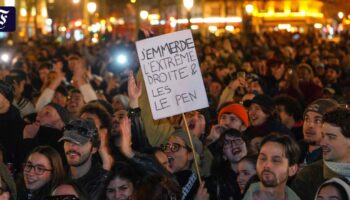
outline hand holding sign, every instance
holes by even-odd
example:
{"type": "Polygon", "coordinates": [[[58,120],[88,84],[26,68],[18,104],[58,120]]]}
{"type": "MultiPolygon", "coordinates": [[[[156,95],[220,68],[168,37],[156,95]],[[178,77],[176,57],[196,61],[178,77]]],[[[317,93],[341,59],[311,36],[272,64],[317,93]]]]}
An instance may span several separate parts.
{"type": "Polygon", "coordinates": [[[190,30],[185,30],[177,32],[147,39],[136,42],[137,51],[144,79],[153,117],[155,119],[159,119],[187,112],[203,108],[208,106],[208,102],[199,66],[193,39],[190,30]]]}
{"type": "MultiPolygon", "coordinates": [[[[141,67],[152,112],[153,118],[157,120],[163,118],[168,117],[182,113],[191,146],[194,154],[196,154],[192,141],[185,116],[183,113],[203,108],[208,106],[208,101],[200,70],[193,39],[190,29],[147,39],[136,42],[137,51],[141,67]]],[[[201,181],[197,159],[194,159],[195,166],[200,183],[201,181]]]]}

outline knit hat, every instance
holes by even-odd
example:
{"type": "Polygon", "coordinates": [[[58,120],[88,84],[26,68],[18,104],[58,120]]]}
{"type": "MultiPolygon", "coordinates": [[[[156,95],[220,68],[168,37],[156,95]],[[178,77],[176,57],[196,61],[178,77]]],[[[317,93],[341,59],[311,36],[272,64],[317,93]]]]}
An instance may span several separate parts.
{"type": "Polygon", "coordinates": [[[223,114],[227,113],[231,113],[238,117],[244,124],[247,128],[249,125],[249,123],[248,114],[245,108],[240,104],[230,104],[224,107],[219,111],[218,120],[220,120],[223,114]]]}
{"type": "MultiPolygon", "coordinates": [[[[187,133],[181,129],[177,129],[170,135],[173,136],[178,137],[182,139],[187,147],[191,148],[191,146],[189,138],[187,133]]],[[[195,149],[196,153],[200,155],[201,153],[202,155],[203,147],[202,142],[196,137],[191,134],[192,141],[195,149]]]]}
{"type": "Polygon", "coordinates": [[[255,103],[256,104],[262,107],[265,111],[272,112],[275,108],[275,104],[273,100],[270,96],[263,94],[258,94],[251,100],[246,100],[248,101],[244,102],[245,106],[249,107],[251,105],[255,103]]]}
{"type": "Polygon", "coordinates": [[[323,115],[329,110],[339,105],[334,99],[319,99],[314,101],[305,109],[304,113],[304,117],[306,113],[310,111],[318,113],[322,115],[323,115]]]}
{"type": "Polygon", "coordinates": [[[78,145],[83,145],[90,141],[91,141],[94,147],[98,147],[98,132],[94,122],[93,122],[89,120],[80,119],[76,119],[71,121],[65,126],[64,130],[63,137],[58,140],[58,142],[67,140],[78,145]]]}
{"type": "Polygon", "coordinates": [[[314,74],[313,70],[311,66],[305,63],[301,63],[303,64],[299,64],[297,67],[297,71],[298,70],[302,68],[306,68],[310,73],[311,74],[313,75],[314,74]]]}
{"type": "Polygon", "coordinates": [[[50,106],[54,108],[56,110],[60,117],[62,121],[66,124],[70,121],[70,115],[68,111],[63,107],[55,103],[51,103],[53,102],[50,103],[45,106],[50,106]]]}
{"type": "Polygon", "coordinates": [[[2,80],[0,80],[0,92],[11,104],[14,98],[14,90],[11,84],[8,83],[2,80]]]}
{"type": "Polygon", "coordinates": [[[15,200],[17,199],[16,186],[16,185],[9,171],[8,170],[7,166],[2,163],[0,163],[0,175],[1,179],[3,182],[7,187],[7,191],[9,191],[10,195],[10,200],[15,200]]]}
{"type": "Polygon", "coordinates": [[[125,109],[129,108],[128,107],[129,102],[129,98],[125,95],[120,94],[115,96],[114,95],[113,100],[119,100],[121,102],[125,109]]]}

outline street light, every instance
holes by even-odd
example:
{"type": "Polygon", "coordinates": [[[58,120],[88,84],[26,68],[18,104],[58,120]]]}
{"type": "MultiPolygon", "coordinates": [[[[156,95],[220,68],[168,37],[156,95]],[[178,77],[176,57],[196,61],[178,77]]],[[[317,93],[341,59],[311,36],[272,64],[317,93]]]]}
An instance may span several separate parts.
{"type": "Polygon", "coordinates": [[[87,11],[88,11],[90,15],[89,16],[89,27],[90,25],[89,29],[91,30],[90,33],[92,36],[92,31],[93,33],[92,28],[93,21],[92,19],[93,13],[96,11],[97,7],[96,3],[94,2],[89,2],[87,5],[87,11]]]}
{"type": "Polygon", "coordinates": [[[92,14],[96,11],[97,7],[96,3],[94,2],[89,2],[87,5],[87,9],[90,14],[92,14]]]}
{"type": "Polygon", "coordinates": [[[338,12],[338,15],[339,19],[343,19],[344,15],[344,13],[342,12],[338,12]]]}
{"type": "Polygon", "coordinates": [[[191,20],[190,22],[191,16],[191,12],[190,12],[194,4],[194,0],[183,0],[183,4],[187,11],[188,29],[189,28],[191,27],[191,20]]]}
{"type": "Polygon", "coordinates": [[[245,7],[245,9],[248,15],[250,15],[253,11],[254,8],[253,5],[249,4],[248,3],[245,7]]]}
{"type": "Polygon", "coordinates": [[[243,26],[243,34],[248,38],[249,38],[252,31],[252,13],[254,9],[254,6],[250,4],[248,4],[243,8],[242,6],[242,10],[243,26]],[[244,11],[245,9],[245,13],[244,11]]]}
{"type": "Polygon", "coordinates": [[[183,4],[184,6],[188,11],[191,10],[194,4],[194,1],[192,0],[183,0],[183,4]]]}
{"type": "Polygon", "coordinates": [[[146,20],[147,19],[149,14],[148,11],[144,10],[141,10],[140,13],[140,17],[142,20],[146,20]]]}

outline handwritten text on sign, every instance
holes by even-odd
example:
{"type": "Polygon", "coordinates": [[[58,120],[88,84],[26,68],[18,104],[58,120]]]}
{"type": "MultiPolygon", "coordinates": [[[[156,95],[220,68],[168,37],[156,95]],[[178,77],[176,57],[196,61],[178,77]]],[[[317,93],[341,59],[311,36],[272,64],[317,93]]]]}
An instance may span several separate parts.
{"type": "Polygon", "coordinates": [[[159,119],[203,108],[208,106],[208,102],[200,70],[192,36],[190,30],[185,30],[136,42],[137,50],[146,87],[149,99],[153,117],[155,119],[159,119]]]}

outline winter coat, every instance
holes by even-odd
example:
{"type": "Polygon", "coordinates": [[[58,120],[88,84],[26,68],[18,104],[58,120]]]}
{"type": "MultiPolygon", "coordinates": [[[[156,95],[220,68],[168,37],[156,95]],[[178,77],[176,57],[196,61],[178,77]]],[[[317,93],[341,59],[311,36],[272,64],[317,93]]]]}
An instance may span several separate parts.
{"type": "Polygon", "coordinates": [[[4,162],[7,163],[14,163],[15,161],[15,151],[19,146],[22,136],[22,131],[24,126],[24,122],[20,115],[20,113],[18,109],[12,105],[11,105],[9,109],[6,113],[0,114],[0,143],[3,148],[4,162]]]}
{"type": "Polygon", "coordinates": [[[336,177],[345,178],[333,171],[325,165],[323,160],[320,160],[307,166],[302,169],[297,175],[291,184],[291,188],[295,191],[300,198],[304,200],[314,200],[315,195],[319,186],[328,179],[336,177]]]}

